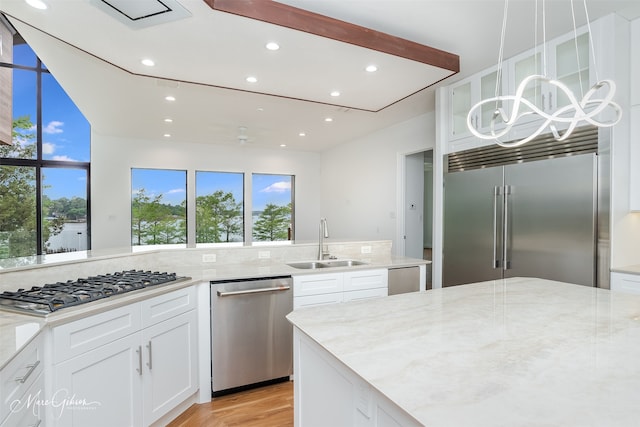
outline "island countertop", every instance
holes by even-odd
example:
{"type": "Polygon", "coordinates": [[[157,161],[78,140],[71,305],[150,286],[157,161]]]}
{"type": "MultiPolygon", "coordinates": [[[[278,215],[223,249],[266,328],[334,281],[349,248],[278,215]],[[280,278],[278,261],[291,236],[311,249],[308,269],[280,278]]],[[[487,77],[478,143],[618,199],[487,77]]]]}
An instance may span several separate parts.
{"type": "Polygon", "coordinates": [[[640,297],[606,290],[533,278],[512,278],[329,306],[313,307],[292,312],[288,317],[294,325],[373,387],[422,424],[435,426],[638,426],[640,416],[640,297]]]}

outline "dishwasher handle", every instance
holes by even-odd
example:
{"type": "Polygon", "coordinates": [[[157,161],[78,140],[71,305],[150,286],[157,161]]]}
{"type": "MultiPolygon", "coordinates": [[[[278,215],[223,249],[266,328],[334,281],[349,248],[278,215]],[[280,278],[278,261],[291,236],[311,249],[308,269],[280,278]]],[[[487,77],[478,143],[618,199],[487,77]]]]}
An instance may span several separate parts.
{"type": "Polygon", "coordinates": [[[220,297],[242,295],[255,294],[260,293],[271,292],[286,291],[291,289],[290,286],[276,286],[278,287],[273,287],[253,289],[236,291],[227,291],[225,292],[217,291],[217,295],[220,297]]]}

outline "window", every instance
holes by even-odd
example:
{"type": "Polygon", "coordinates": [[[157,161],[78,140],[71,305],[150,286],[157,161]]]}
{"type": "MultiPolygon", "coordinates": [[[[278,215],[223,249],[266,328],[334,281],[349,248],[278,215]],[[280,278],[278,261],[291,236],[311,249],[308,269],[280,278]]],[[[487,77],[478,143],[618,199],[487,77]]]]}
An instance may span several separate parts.
{"type": "Polygon", "coordinates": [[[244,241],[244,190],[244,175],[239,173],[196,171],[196,243],[227,243],[244,241]]]}
{"type": "Polygon", "coordinates": [[[253,224],[252,237],[257,242],[294,240],[293,210],[294,176],[288,175],[253,174],[252,193],[253,213],[252,211],[253,224]]]}
{"type": "Polygon", "coordinates": [[[89,175],[90,171],[90,127],[88,122],[33,51],[0,14],[0,35],[5,42],[0,53],[0,259],[90,249],[89,175]]]}
{"type": "Polygon", "coordinates": [[[154,169],[132,169],[132,224],[131,233],[133,246],[165,245],[180,244],[183,248],[187,242],[186,205],[186,171],[154,169]]]}

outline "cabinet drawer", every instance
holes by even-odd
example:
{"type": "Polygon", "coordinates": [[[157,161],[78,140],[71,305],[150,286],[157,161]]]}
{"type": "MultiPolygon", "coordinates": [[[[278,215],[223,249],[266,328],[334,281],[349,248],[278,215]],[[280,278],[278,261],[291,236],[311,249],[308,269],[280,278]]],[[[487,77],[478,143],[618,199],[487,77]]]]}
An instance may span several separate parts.
{"type": "Polygon", "coordinates": [[[306,296],[294,297],[293,306],[294,310],[305,307],[337,303],[342,302],[342,293],[329,293],[325,294],[311,295],[306,296]]]}
{"type": "Polygon", "coordinates": [[[152,298],[141,302],[142,327],[145,328],[196,308],[195,287],[191,286],[152,298]]]}
{"type": "Polygon", "coordinates": [[[611,283],[610,287],[611,291],[617,291],[636,294],[640,294],[640,275],[631,274],[625,273],[619,273],[613,272],[611,275],[611,283]]]}
{"type": "Polygon", "coordinates": [[[387,288],[376,288],[374,289],[367,289],[345,292],[344,291],[343,298],[343,302],[352,301],[387,296],[387,288]]]}
{"type": "Polygon", "coordinates": [[[343,288],[343,273],[329,273],[327,274],[323,274],[303,276],[298,276],[294,277],[294,297],[299,296],[315,295],[331,293],[342,292],[343,288]]]}
{"type": "Polygon", "coordinates": [[[44,361],[44,341],[43,334],[39,333],[24,349],[0,371],[0,420],[2,420],[11,413],[10,406],[13,401],[21,399],[27,390],[32,386],[43,371],[44,361]]]}
{"type": "Polygon", "coordinates": [[[353,271],[344,273],[344,291],[354,291],[367,289],[386,288],[388,287],[388,274],[387,269],[377,269],[375,270],[369,270],[353,271]]]}
{"type": "Polygon", "coordinates": [[[84,353],[105,344],[126,336],[141,329],[140,309],[138,304],[131,304],[76,321],[53,328],[53,364],[84,353]]]}

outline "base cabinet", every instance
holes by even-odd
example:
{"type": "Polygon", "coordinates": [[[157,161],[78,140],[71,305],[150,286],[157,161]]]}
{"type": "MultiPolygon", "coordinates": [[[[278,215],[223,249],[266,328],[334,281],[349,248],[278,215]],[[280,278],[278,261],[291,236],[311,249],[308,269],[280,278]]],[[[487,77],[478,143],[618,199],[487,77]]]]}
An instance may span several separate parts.
{"type": "Polygon", "coordinates": [[[370,270],[361,270],[299,276],[294,276],[294,310],[304,307],[318,305],[331,304],[361,299],[366,299],[388,295],[388,276],[387,269],[372,269],[370,270]]]}
{"type": "Polygon", "coordinates": [[[51,419],[54,426],[98,427],[127,426],[149,426],[187,399],[197,391],[197,319],[194,289],[184,289],[65,325],[53,329],[54,347],[60,345],[61,349],[53,353],[66,356],[63,360],[54,360],[54,369],[52,393],[56,401],[70,403],[51,407],[51,419]],[[125,335],[109,334],[110,342],[102,343],[87,331],[111,330],[108,326],[111,321],[115,325],[121,325],[125,335]],[[137,324],[138,317],[142,328],[131,334],[130,324],[137,324]],[[147,313],[155,313],[151,318],[147,313]]]}
{"type": "Polygon", "coordinates": [[[366,382],[305,334],[294,328],[294,369],[296,376],[294,383],[294,427],[352,426],[363,427],[412,427],[422,425],[387,398],[375,390],[366,382]]]}
{"type": "Polygon", "coordinates": [[[40,373],[24,394],[20,398],[15,400],[8,415],[0,425],[2,427],[46,427],[45,416],[45,411],[43,407],[40,403],[44,395],[44,373],[40,373]]]}

